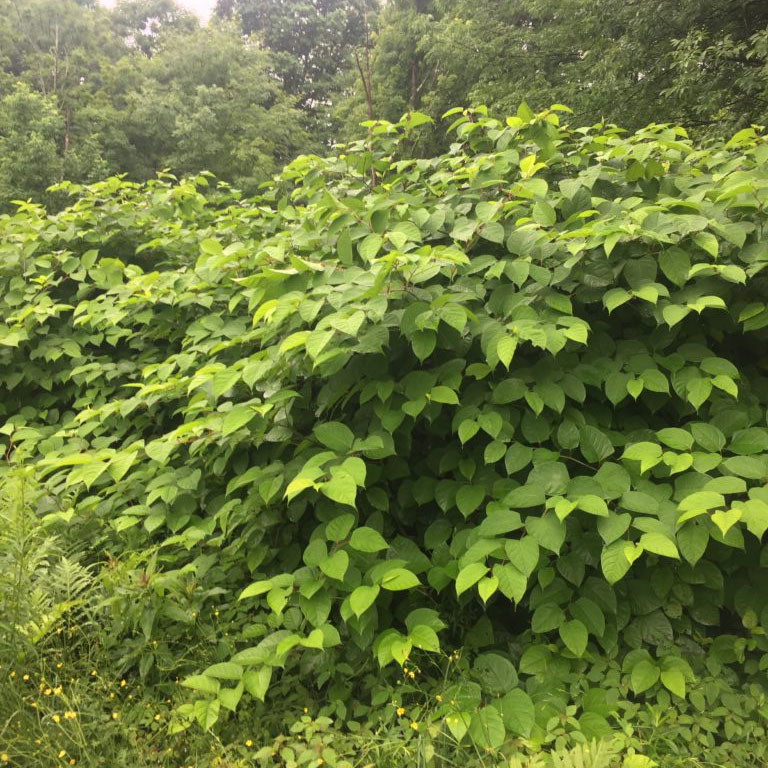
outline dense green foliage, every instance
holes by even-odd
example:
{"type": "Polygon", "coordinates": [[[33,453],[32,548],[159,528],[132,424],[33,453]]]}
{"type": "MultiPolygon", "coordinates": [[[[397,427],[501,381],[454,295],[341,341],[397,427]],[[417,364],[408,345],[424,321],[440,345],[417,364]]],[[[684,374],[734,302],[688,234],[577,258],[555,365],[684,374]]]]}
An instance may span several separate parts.
{"type": "Polygon", "coordinates": [[[630,768],[694,759],[744,767],[765,761],[768,595],[755,587],[765,575],[768,519],[765,361],[758,355],[768,327],[765,287],[768,142],[749,128],[727,142],[699,147],[679,128],[654,125],[630,135],[611,126],[576,129],[560,123],[565,107],[534,114],[524,105],[503,124],[480,110],[455,112],[448,153],[416,160],[408,152],[429,118],[414,112],[397,124],[371,123],[369,137],[328,158],[300,156],[254,199],[198,178],[138,184],[112,179],[86,187],[61,185],[73,203],[55,216],[32,204],[0,219],[0,441],[10,465],[29,467],[42,486],[33,506],[49,531],[86,545],[77,562],[98,572],[100,644],[114,670],[164,693],[186,691],[168,726],[180,738],[200,727],[234,740],[258,724],[259,747],[303,707],[369,742],[381,724],[404,722],[402,739],[427,766],[446,739],[497,755],[615,738],[630,768]]]}
{"type": "MultiPolygon", "coordinates": [[[[373,118],[397,121],[406,110],[421,110],[435,119],[452,106],[486,104],[495,116],[507,114],[524,100],[537,110],[557,101],[571,105],[580,125],[604,120],[635,129],[653,121],[681,123],[696,136],[723,137],[751,124],[768,123],[768,6],[761,0],[661,0],[640,3],[576,0],[307,0],[220,0],[206,29],[172,0],[119,0],[111,11],[92,0],[0,0],[0,207],[13,199],[32,199],[60,206],[61,199],[45,194],[46,187],[63,179],[89,183],[122,172],[132,181],[147,180],[163,169],[182,176],[207,170],[249,193],[300,152],[326,153],[334,143],[361,136],[360,121],[373,118]]],[[[430,155],[450,142],[441,124],[408,149],[413,156],[430,155]]]]}
{"type": "Polygon", "coordinates": [[[363,47],[374,23],[379,3],[374,0],[259,0],[218,0],[217,17],[238,21],[243,34],[259,40],[271,56],[273,73],[281,83],[286,93],[295,96],[313,135],[327,140],[338,132],[335,115],[335,103],[343,87],[343,76],[350,70],[354,56],[350,53],[363,47]]]}
{"type": "Polygon", "coordinates": [[[62,198],[44,193],[47,187],[64,179],[80,182],[96,181],[115,173],[125,173],[133,180],[144,180],[165,169],[181,175],[207,170],[247,191],[252,191],[291,158],[317,144],[301,125],[301,112],[272,76],[269,54],[252,41],[244,40],[234,25],[220,24],[201,29],[193,16],[170,12],[177,7],[168,0],[120,3],[112,13],[100,7],[67,0],[0,0],[0,205],[6,210],[8,200],[31,198],[60,206],[62,198]]]}
{"type": "Polygon", "coordinates": [[[704,135],[723,135],[754,122],[765,123],[767,99],[768,6],[759,0],[659,0],[636,3],[619,0],[516,0],[510,3],[493,0],[396,0],[386,5],[372,53],[377,116],[398,119],[406,107],[427,110],[434,116],[457,104],[484,104],[505,115],[523,99],[537,109],[558,101],[570,104],[582,125],[605,119],[633,129],[651,122],[675,122],[704,135]]]}

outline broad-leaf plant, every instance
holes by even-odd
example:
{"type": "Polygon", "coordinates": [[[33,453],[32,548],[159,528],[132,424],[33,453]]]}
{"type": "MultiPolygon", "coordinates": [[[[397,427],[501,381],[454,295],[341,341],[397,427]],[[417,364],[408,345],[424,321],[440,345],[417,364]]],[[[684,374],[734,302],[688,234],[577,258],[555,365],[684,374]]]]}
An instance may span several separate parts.
{"type": "Polygon", "coordinates": [[[495,748],[511,737],[543,741],[553,719],[589,738],[610,732],[612,718],[646,701],[682,702],[701,714],[719,698],[718,675],[765,707],[760,674],[768,665],[765,531],[768,527],[767,357],[768,141],[750,128],[725,143],[696,146],[682,129],[658,124],[629,135],[613,126],[570,127],[564,106],[533,114],[525,105],[503,123],[482,110],[454,110],[450,150],[436,157],[412,157],[413,137],[429,118],[412,112],[399,123],[369,122],[369,136],[327,158],[303,155],[248,200],[205,175],[181,181],[166,177],[141,185],[115,178],[89,186],[61,185],[73,203],[55,216],[28,202],[0,219],[0,429],[6,459],[34,465],[49,494],[48,523],[79,529],[108,581],[115,562],[132,563],[136,588],[113,592],[114,634],[124,664],[158,676],[202,636],[209,659],[181,682],[190,694],[179,715],[210,729],[250,698],[270,702],[270,689],[291,674],[323,700],[342,706],[367,673],[419,663],[463,647],[471,660],[468,676],[438,708],[436,717],[455,737],[495,748]],[[228,617],[226,634],[205,619],[215,607],[228,617]]]}

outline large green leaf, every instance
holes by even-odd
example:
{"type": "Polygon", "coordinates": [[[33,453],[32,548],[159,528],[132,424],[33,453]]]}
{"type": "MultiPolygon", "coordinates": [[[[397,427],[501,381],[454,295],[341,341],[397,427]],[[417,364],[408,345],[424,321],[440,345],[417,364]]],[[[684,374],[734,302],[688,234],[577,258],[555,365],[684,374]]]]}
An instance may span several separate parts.
{"type": "Polygon", "coordinates": [[[387,571],[382,578],[380,583],[381,587],[390,591],[399,591],[412,589],[420,583],[418,577],[412,572],[404,568],[394,568],[387,571]]]}
{"type": "Polygon", "coordinates": [[[351,430],[345,424],[338,422],[327,422],[316,426],[313,431],[316,438],[325,446],[337,452],[346,452],[350,450],[354,440],[354,436],[351,430]]]}
{"type": "Polygon", "coordinates": [[[528,694],[520,688],[515,688],[504,695],[500,701],[500,707],[504,724],[509,732],[524,738],[530,737],[535,723],[535,711],[533,702],[528,694]]]}
{"type": "Polygon", "coordinates": [[[387,542],[379,532],[367,526],[354,529],[349,540],[349,545],[354,549],[363,552],[371,553],[381,551],[389,546],[387,542]]]}
{"type": "Polygon", "coordinates": [[[673,693],[679,697],[684,698],[686,693],[686,687],[684,675],[678,668],[674,667],[660,671],[660,676],[662,684],[673,693]]]}
{"type": "Polygon", "coordinates": [[[223,419],[222,426],[222,434],[226,436],[234,432],[248,424],[255,415],[254,409],[247,405],[238,405],[226,413],[223,419]]]}
{"type": "Polygon", "coordinates": [[[209,731],[215,724],[218,721],[221,703],[218,699],[208,700],[210,699],[202,699],[196,701],[194,705],[194,712],[197,722],[204,731],[209,731]]]}
{"type": "Polygon", "coordinates": [[[586,628],[582,622],[576,619],[560,624],[559,629],[560,636],[567,648],[576,656],[582,656],[586,650],[588,639],[588,633],[586,628]]]}
{"type": "Polygon", "coordinates": [[[469,734],[473,742],[481,749],[498,749],[504,742],[506,734],[502,717],[498,710],[492,706],[485,706],[472,714],[469,729],[469,734]]]}
{"type": "Polygon", "coordinates": [[[456,592],[457,596],[461,594],[476,584],[489,570],[487,566],[481,563],[471,563],[463,568],[456,577],[456,592]]]}
{"type": "Polygon", "coordinates": [[[653,662],[646,660],[641,660],[632,668],[631,675],[631,684],[633,691],[637,694],[642,693],[656,684],[660,677],[660,670],[653,662]]]}
{"type": "Polygon", "coordinates": [[[354,614],[359,617],[373,604],[381,589],[377,586],[368,586],[362,585],[357,587],[350,595],[350,606],[354,614]]]}
{"type": "Polygon", "coordinates": [[[550,602],[545,602],[534,611],[531,621],[531,627],[535,633],[543,633],[558,629],[564,620],[564,614],[562,610],[556,603],[550,602]]]}
{"type": "Polygon", "coordinates": [[[353,477],[343,469],[339,469],[333,475],[330,480],[320,485],[320,491],[326,496],[332,500],[341,504],[354,506],[357,494],[357,485],[353,477]]]}

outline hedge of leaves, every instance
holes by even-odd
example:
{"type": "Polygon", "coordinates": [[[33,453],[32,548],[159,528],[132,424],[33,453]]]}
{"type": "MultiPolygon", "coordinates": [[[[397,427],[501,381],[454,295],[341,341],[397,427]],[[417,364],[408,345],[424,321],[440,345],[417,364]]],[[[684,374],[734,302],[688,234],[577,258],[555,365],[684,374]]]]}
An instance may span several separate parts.
{"type": "Polygon", "coordinates": [[[706,744],[722,738],[717,708],[740,707],[725,736],[759,746],[767,713],[762,673],[768,665],[768,550],[761,542],[768,525],[767,296],[762,270],[768,262],[768,141],[748,129],[722,145],[696,147],[679,127],[652,126],[631,136],[604,125],[575,130],[561,124],[559,107],[534,116],[525,106],[504,124],[476,110],[455,113],[455,145],[442,157],[410,159],[411,135],[426,118],[414,113],[396,125],[371,122],[369,138],[330,158],[300,156],[258,198],[246,200],[202,176],[179,183],[165,178],[142,186],[115,179],[84,188],[65,185],[76,201],[56,217],[28,203],[0,221],[0,432],[7,457],[35,464],[49,491],[46,521],[78,532],[112,583],[113,636],[120,665],[161,677],[194,642],[205,647],[185,684],[192,698],[180,712],[208,729],[251,696],[271,704],[271,687],[291,680],[341,713],[366,697],[360,680],[463,647],[470,666],[435,715],[454,736],[495,748],[514,736],[542,744],[554,730],[599,737],[646,702],[690,712],[686,733],[706,744]],[[214,608],[229,629],[221,634],[207,618],[214,608]],[[136,576],[118,585],[115,572],[136,576]]]}

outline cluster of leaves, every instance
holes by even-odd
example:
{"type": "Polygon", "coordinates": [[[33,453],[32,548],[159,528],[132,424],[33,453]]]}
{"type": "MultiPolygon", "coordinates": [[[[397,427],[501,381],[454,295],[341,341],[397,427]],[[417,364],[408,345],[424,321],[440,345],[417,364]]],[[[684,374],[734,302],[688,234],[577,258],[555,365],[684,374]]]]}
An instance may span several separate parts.
{"type": "Polygon", "coordinates": [[[301,156],[258,197],[245,201],[201,176],[178,183],[108,180],[88,187],[62,186],[77,199],[55,217],[30,203],[0,220],[0,438],[7,457],[33,465],[57,506],[47,517],[110,558],[102,576],[113,612],[112,645],[118,663],[150,679],[185,669],[193,700],[180,708],[174,729],[196,720],[206,729],[236,716],[238,708],[297,687],[343,721],[387,705],[387,689],[369,683],[453,647],[467,648],[465,673],[442,697],[434,718],[454,738],[494,750],[514,739],[559,746],[606,736],[618,722],[638,739],[674,704],[680,715],[668,751],[689,740],[704,751],[734,740],[756,760],[765,750],[768,597],[755,587],[766,571],[768,454],[764,360],[757,354],[768,326],[764,279],[768,143],[751,128],[716,146],[696,147],[679,127],[651,126],[630,136],[610,125],[576,129],[561,124],[562,106],[535,115],[525,105],[503,123],[478,110],[453,113],[456,141],[445,155],[404,160],[399,150],[429,118],[414,112],[397,124],[371,122],[369,138],[332,157],[301,156]]]}
{"type": "MultiPolygon", "coordinates": [[[[376,21],[370,54],[374,116],[395,120],[407,109],[419,109],[435,117],[455,104],[485,104],[498,114],[508,114],[523,98],[537,110],[557,101],[566,101],[585,125],[599,120],[614,121],[634,130],[652,121],[677,122],[701,135],[723,137],[755,122],[765,124],[768,87],[766,68],[768,11],[760,0],[745,0],[736,7],[731,0],[700,0],[696,3],[667,0],[638,4],[606,0],[597,5],[587,0],[519,0],[510,3],[491,0],[392,0],[384,5],[376,21]]],[[[353,97],[337,111],[364,119],[363,89],[358,87],[353,97]]],[[[439,130],[424,143],[425,148],[446,137],[439,130]]],[[[260,0],[239,0],[240,5],[258,5],[260,0]]]]}
{"type": "MultiPolygon", "coordinates": [[[[217,733],[166,728],[173,717],[173,701],[185,692],[169,681],[143,681],[115,677],[114,662],[105,646],[102,586],[77,562],[77,553],[62,558],[69,536],[51,535],[51,502],[32,481],[33,467],[6,471],[0,479],[0,559],[0,607],[0,765],[46,768],[53,764],[116,768],[135,764],[138,755],[144,766],[173,766],[194,764],[198,768],[244,768],[251,766],[329,765],[333,768],[413,766],[414,762],[452,764],[459,758],[467,765],[467,748],[444,731],[435,707],[452,686],[446,681],[440,694],[420,685],[415,671],[404,669],[402,685],[378,692],[393,702],[387,714],[380,710],[360,730],[348,731],[326,715],[316,716],[295,693],[285,690],[278,725],[266,730],[246,715],[217,733]]],[[[615,739],[527,759],[518,754],[509,762],[498,755],[472,757],[472,768],[605,768],[621,764],[623,768],[648,768],[652,763],[615,739]]],[[[445,671],[462,674],[459,655],[445,671]]]]}

